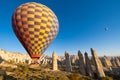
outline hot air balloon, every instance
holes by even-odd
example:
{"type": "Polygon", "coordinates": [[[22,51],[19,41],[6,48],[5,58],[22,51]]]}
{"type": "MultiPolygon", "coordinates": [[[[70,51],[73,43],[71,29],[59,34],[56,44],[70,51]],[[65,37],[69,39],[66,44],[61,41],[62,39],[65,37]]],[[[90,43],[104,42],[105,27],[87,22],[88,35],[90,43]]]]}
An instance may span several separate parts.
{"type": "Polygon", "coordinates": [[[107,31],[110,29],[107,27],[105,27],[104,30],[107,31]]]}
{"type": "Polygon", "coordinates": [[[19,6],[14,12],[12,18],[12,22],[13,30],[18,39],[21,43],[30,56],[33,62],[37,61],[47,48],[55,38],[58,32],[59,27],[58,20],[55,14],[53,13],[51,9],[50,9],[44,5],[38,3],[32,2],[28,2],[30,3],[26,3],[19,6]]]}

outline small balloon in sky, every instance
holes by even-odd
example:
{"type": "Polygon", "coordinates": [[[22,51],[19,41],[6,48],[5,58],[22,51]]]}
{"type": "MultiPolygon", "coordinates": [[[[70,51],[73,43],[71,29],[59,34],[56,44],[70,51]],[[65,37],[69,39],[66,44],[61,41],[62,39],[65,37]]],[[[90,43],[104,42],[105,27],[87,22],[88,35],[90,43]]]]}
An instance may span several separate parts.
{"type": "Polygon", "coordinates": [[[110,29],[107,27],[105,27],[104,30],[107,31],[110,29]]]}

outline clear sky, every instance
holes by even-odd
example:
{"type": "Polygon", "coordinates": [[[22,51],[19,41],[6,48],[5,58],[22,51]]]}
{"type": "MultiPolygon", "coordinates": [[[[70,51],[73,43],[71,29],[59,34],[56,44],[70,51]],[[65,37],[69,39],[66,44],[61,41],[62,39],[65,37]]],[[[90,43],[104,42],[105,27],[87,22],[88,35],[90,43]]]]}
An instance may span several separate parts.
{"type": "Polygon", "coordinates": [[[83,54],[86,50],[90,56],[90,48],[94,48],[97,51],[98,55],[103,56],[103,55],[116,56],[116,55],[120,56],[120,0],[10,0],[1,0],[0,3],[0,49],[4,49],[5,50],[14,52],[27,53],[16,37],[12,29],[11,21],[11,17],[15,9],[20,5],[27,2],[37,2],[45,5],[52,9],[58,18],[59,22],[59,32],[55,40],[54,41],[45,52],[44,54],[48,54],[51,55],[53,51],[56,51],[58,55],[64,55],[65,50],[69,50],[67,51],[71,54],[77,54],[78,49],[79,51],[80,49],[83,54]],[[104,29],[106,26],[108,29],[106,32],[104,29]]]}

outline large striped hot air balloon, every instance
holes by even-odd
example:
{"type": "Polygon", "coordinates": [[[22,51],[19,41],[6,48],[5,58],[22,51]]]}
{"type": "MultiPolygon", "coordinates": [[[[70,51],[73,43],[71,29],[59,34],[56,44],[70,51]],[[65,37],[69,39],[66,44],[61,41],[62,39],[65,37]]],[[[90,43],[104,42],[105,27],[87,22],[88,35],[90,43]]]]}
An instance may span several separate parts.
{"type": "Polygon", "coordinates": [[[30,3],[26,3],[19,6],[15,11],[12,17],[12,23],[13,29],[17,37],[24,47],[29,54],[33,61],[35,61],[39,59],[40,57],[44,52],[51,42],[53,41],[56,36],[58,32],[59,27],[58,24],[58,20],[54,13],[49,8],[44,5],[38,3],[32,2],[28,2],[30,3]]]}

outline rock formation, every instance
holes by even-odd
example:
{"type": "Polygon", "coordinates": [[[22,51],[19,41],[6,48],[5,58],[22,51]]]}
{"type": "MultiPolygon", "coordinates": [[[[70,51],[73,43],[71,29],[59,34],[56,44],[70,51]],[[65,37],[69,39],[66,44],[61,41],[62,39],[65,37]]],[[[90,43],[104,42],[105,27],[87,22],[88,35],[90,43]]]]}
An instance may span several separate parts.
{"type": "Polygon", "coordinates": [[[0,64],[3,60],[1,56],[0,55],[0,64]]]}
{"type": "Polygon", "coordinates": [[[4,50],[0,50],[0,57],[4,60],[9,61],[7,62],[11,62],[11,61],[15,63],[26,63],[26,59],[27,60],[31,61],[31,59],[28,54],[23,54],[16,52],[8,52],[4,50]]]}
{"type": "Polygon", "coordinates": [[[57,56],[56,52],[53,52],[52,56],[53,60],[52,59],[53,70],[58,70],[57,60],[57,56]]]}
{"type": "Polygon", "coordinates": [[[95,62],[92,56],[91,55],[91,59],[90,60],[92,65],[95,65],[95,62]]]}
{"type": "Polygon", "coordinates": [[[103,59],[104,61],[103,62],[105,67],[109,69],[110,70],[112,70],[112,63],[111,63],[109,58],[106,56],[104,56],[103,59]]]}
{"type": "Polygon", "coordinates": [[[72,66],[78,66],[78,59],[79,59],[77,55],[71,55],[70,59],[71,57],[71,60],[72,66]]]}
{"type": "MultiPolygon", "coordinates": [[[[27,54],[23,54],[16,52],[10,52],[0,49],[0,63],[4,60],[9,62],[20,63],[31,64],[31,60],[32,61],[29,55],[27,54]]],[[[49,63],[50,61],[52,64],[52,57],[48,56],[47,56],[44,54],[39,58],[38,63],[41,64],[43,63],[44,65],[49,63]]]]}
{"type": "Polygon", "coordinates": [[[85,75],[86,75],[85,67],[84,60],[82,53],[81,53],[79,49],[78,53],[79,59],[79,66],[80,74],[85,75]]]}
{"type": "Polygon", "coordinates": [[[117,57],[119,60],[120,62],[120,57],[117,57]]]}
{"type": "Polygon", "coordinates": [[[93,57],[95,64],[96,72],[98,77],[100,78],[105,77],[105,73],[104,73],[102,64],[97,55],[96,51],[91,48],[91,53],[93,57]]]}
{"type": "Polygon", "coordinates": [[[115,62],[118,68],[119,66],[120,68],[120,62],[118,58],[116,56],[115,58],[115,62]]]}
{"type": "Polygon", "coordinates": [[[42,60],[41,64],[46,65],[48,64],[48,60],[47,59],[43,59],[43,62],[42,60]]]}
{"type": "Polygon", "coordinates": [[[0,67],[6,67],[17,68],[17,65],[11,64],[7,62],[3,61],[2,62],[1,64],[0,62],[0,67]]]}
{"type": "Polygon", "coordinates": [[[117,67],[116,63],[115,62],[114,58],[111,59],[112,67],[117,67]]]}
{"type": "Polygon", "coordinates": [[[85,52],[84,56],[85,54],[85,58],[86,70],[86,74],[91,77],[93,77],[93,73],[91,65],[91,61],[89,59],[87,52],[85,52]]]}
{"type": "Polygon", "coordinates": [[[66,71],[71,72],[72,70],[72,68],[70,58],[68,51],[65,51],[65,59],[66,67],[66,71]]]}

